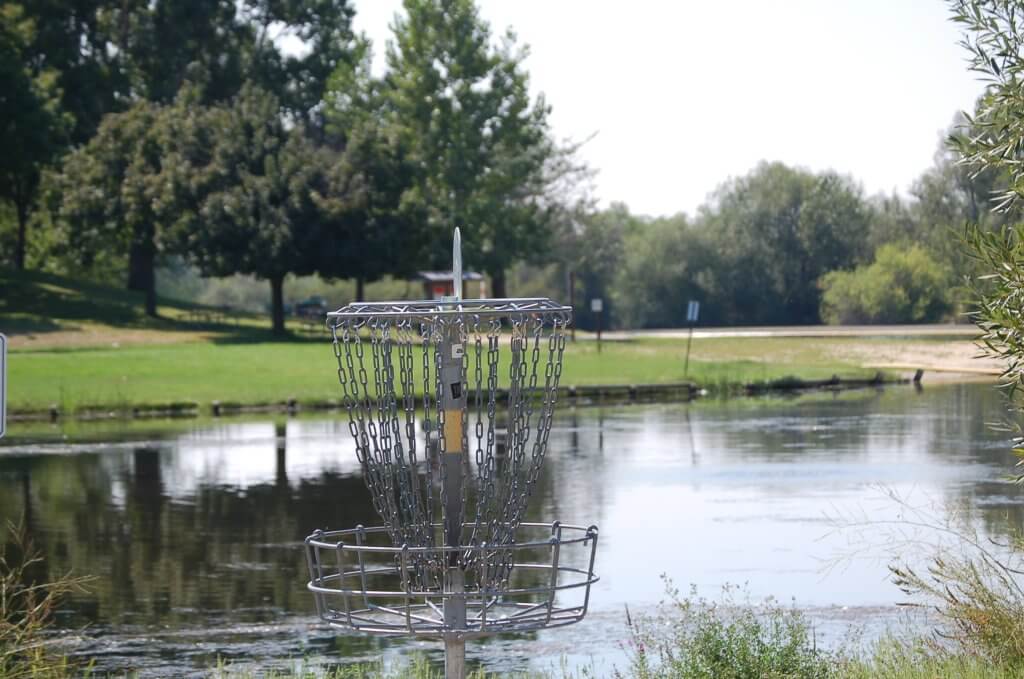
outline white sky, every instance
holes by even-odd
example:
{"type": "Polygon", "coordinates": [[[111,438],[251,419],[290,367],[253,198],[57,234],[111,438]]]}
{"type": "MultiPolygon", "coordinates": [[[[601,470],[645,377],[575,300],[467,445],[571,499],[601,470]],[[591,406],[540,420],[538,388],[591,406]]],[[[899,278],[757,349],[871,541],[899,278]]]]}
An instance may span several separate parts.
{"type": "MultiPolygon", "coordinates": [[[[982,88],[966,67],[957,29],[947,18],[947,5],[940,0],[736,0],[729,2],[636,0],[626,3],[603,0],[477,0],[482,14],[497,35],[510,25],[532,52],[527,62],[534,92],[543,92],[554,109],[551,120],[556,136],[581,140],[596,132],[597,136],[584,147],[583,157],[597,172],[595,191],[601,205],[622,200],[635,212],[655,216],[694,211],[727,177],[743,175],[761,160],[778,160],[814,170],[832,169],[854,176],[869,193],[903,191],[931,164],[942,133],[958,110],[969,109],[982,88]]],[[[355,28],[373,39],[377,67],[381,69],[392,16],[401,9],[401,0],[356,0],[355,28]]]]}

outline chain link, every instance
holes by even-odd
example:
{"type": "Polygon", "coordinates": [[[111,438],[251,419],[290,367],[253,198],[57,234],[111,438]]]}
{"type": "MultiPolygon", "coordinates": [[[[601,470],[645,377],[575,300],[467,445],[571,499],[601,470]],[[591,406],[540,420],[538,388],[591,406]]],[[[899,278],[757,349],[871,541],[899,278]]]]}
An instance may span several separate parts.
{"type": "MultiPolygon", "coordinates": [[[[539,478],[548,443],[561,373],[569,314],[563,311],[516,313],[514,309],[505,315],[377,316],[338,319],[331,325],[332,343],[348,426],[372,501],[394,545],[433,546],[438,542],[437,524],[444,544],[462,544],[463,535],[449,535],[445,428],[444,385],[441,380],[442,362],[452,343],[463,343],[462,381],[467,390],[465,407],[460,413],[463,450],[461,495],[456,526],[468,525],[467,545],[488,544],[487,554],[461,559],[467,574],[490,587],[506,582],[513,565],[509,547],[539,478]],[[506,407],[499,412],[501,365],[506,361],[508,383],[506,407]],[[419,376],[414,357],[420,352],[419,376]]],[[[418,587],[438,589],[443,581],[444,559],[419,556],[410,566],[418,587]]]]}

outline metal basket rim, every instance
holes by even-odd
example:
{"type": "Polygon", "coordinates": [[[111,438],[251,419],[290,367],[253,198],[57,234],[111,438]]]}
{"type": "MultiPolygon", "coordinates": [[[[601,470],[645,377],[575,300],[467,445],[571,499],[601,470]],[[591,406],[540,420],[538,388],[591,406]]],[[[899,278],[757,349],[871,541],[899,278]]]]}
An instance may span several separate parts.
{"type": "Polygon", "coordinates": [[[538,297],[534,298],[495,298],[485,299],[354,302],[326,314],[327,319],[339,320],[378,317],[416,318],[461,315],[490,316],[500,316],[542,314],[570,314],[574,311],[571,306],[559,304],[548,298],[538,297]]]}
{"type": "MultiPolygon", "coordinates": [[[[305,544],[323,549],[342,549],[346,551],[383,554],[435,554],[439,556],[450,553],[470,553],[503,550],[518,551],[552,546],[553,544],[568,545],[587,542],[598,537],[599,531],[596,525],[585,526],[572,524],[537,522],[520,522],[517,529],[545,528],[552,531],[559,530],[584,534],[580,536],[566,537],[552,535],[547,540],[535,539],[524,542],[514,542],[506,544],[492,544],[483,542],[475,545],[449,546],[442,545],[430,546],[394,546],[355,544],[333,539],[338,537],[374,534],[389,534],[389,529],[385,526],[357,526],[353,528],[332,530],[317,530],[305,539],[305,544]]],[[[468,522],[463,524],[463,528],[472,528],[475,524],[468,522]]],[[[440,528],[442,524],[434,521],[433,527],[440,528]]]]}
{"type": "MultiPolygon", "coordinates": [[[[339,574],[331,574],[307,582],[307,590],[316,594],[379,597],[400,597],[404,596],[458,599],[475,599],[483,595],[490,596],[515,596],[572,590],[591,586],[600,581],[600,576],[585,569],[573,566],[555,566],[545,563],[516,563],[511,568],[553,573],[557,575],[582,576],[580,580],[567,583],[532,587],[512,587],[503,589],[471,590],[459,593],[444,593],[433,590],[419,590],[412,588],[408,590],[392,590],[345,588],[333,588],[324,585],[340,581],[339,574]]],[[[400,575],[401,569],[400,565],[366,571],[366,576],[400,575]]],[[[362,572],[358,569],[344,572],[345,577],[356,576],[362,572]]]]}
{"type": "MultiPolygon", "coordinates": [[[[366,635],[390,637],[403,636],[424,639],[440,639],[444,638],[477,639],[504,633],[522,633],[567,626],[582,621],[588,611],[586,606],[578,605],[553,608],[550,617],[540,612],[525,622],[506,619],[488,619],[477,626],[459,630],[447,629],[442,625],[419,622],[408,624],[390,623],[365,619],[370,615],[381,612],[398,616],[401,612],[387,611],[382,606],[353,610],[346,614],[321,619],[327,626],[366,635]]],[[[410,612],[428,610],[421,606],[410,606],[410,612]]],[[[531,604],[514,604],[514,608],[528,609],[531,604]]]]}
{"type": "MultiPolygon", "coordinates": [[[[411,548],[392,547],[386,548],[319,541],[312,535],[305,542],[310,579],[306,586],[316,602],[318,618],[332,627],[372,635],[451,639],[480,637],[507,632],[524,632],[573,624],[584,619],[589,606],[591,587],[601,579],[594,569],[598,535],[596,526],[585,527],[555,522],[523,522],[518,528],[552,530],[552,539],[510,544],[509,549],[543,548],[551,551],[552,561],[530,560],[512,564],[511,569],[540,573],[539,581],[475,587],[456,591],[436,587],[422,588],[415,586],[405,574],[413,567],[410,557],[423,555],[425,551],[413,552],[411,548]],[[579,544],[589,555],[584,563],[570,565],[559,561],[560,548],[568,544],[579,544]],[[476,616],[454,627],[444,614],[446,602],[459,601],[467,612],[476,616]],[[574,602],[555,602],[555,594],[577,591],[581,598],[574,602]],[[363,555],[371,551],[378,557],[393,557],[387,562],[364,563],[363,555]],[[583,532],[586,536],[559,540],[562,530],[583,532]],[[350,548],[359,555],[355,561],[342,555],[350,548]],[[510,598],[542,596],[537,601],[515,601],[510,598]],[[398,580],[377,581],[372,586],[369,579],[382,576],[398,580]],[[332,551],[337,555],[336,563],[328,556],[332,551]]],[[[320,536],[356,535],[387,531],[381,526],[359,528],[321,532],[320,536]]],[[[485,549],[482,545],[459,549],[485,549]]],[[[437,548],[438,555],[448,550],[437,548]]]]}

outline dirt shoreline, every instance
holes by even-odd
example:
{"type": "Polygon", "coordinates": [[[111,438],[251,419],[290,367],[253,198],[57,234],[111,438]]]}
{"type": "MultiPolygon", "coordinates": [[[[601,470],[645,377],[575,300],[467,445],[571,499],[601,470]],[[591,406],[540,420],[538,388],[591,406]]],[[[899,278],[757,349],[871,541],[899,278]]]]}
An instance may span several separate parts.
{"type": "Polygon", "coordinates": [[[926,378],[933,382],[937,377],[943,381],[959,381],[994,380],[1003,372],[1004,366],[1002,361],[980,355],[978,345],[972,341],[955,340],[946,342],[925,341],[875,342],[835,345],[831,346],[829,353],[837,360],[854,362],[866,368],[903,372],[925,371],[926,378]]]}

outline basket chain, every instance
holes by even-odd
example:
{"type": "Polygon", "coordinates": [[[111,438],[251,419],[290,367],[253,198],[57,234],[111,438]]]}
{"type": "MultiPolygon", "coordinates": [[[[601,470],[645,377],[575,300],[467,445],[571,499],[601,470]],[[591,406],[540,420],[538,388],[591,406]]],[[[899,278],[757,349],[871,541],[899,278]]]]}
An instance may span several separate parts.
{"type": "MultiPolygon", "coordinates": [[[[547,446],[560,375],[568,315],[548,312],[512,313],[503,316],[472,313],[429,317],[374,315],[336,318],[331,327],[338,377],[356,451],[374,505],[394,546],[436,546],[437,507],[441,507],[443,544],[462,544],[476,548],[486,542],[487,550],[467,549],[459,561],[467,573],[475,572],[479,587],[495,587],[506,581],[511,570],[514,537],[539,476],[547,446]],[[473,389],[460,413],[462,427],[446,426],[445,418],[457,413],[445,413],[440,370],[445,352],[460,344],[466,349],[462,364],[462,389],[473,389]],[[447,431],[461,431],[463,457],[458,523],[468,535],[449,535],[447,465],[441,463],[447,431]],[[508,337],[509,361],[504,454],[499,446],[499,376],[503,337],[508,337]],[[421,356],[422,397],[416,393],[415,355],[417,339],[421,356]],[[424,448],[420,457],[416,428],[417,410],[421,409],[424,448]],[[373,369],[372,383],[366,369],[373,369]]],[[[422,557],[410,566],[418,588],[435,589],[442,585],[444,565],[439,557],[422,557]]]]}

